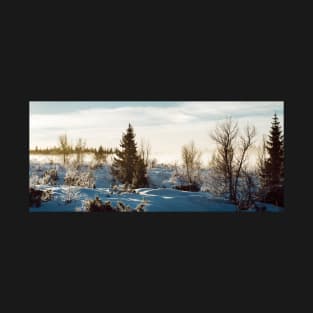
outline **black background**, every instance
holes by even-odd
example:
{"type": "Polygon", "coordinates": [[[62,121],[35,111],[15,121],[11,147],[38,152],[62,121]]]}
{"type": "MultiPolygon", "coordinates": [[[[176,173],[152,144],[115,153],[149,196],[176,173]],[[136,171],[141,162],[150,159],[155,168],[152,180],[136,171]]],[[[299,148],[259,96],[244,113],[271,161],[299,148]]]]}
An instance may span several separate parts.
{"type": "Polygon", "coordinates": [[[297,176],[299,160],[298,143],[296,120],[304,119],[302,94],[303,84],[298,85],[300,59],[294,57],[290,41],[292,37],[283,8],[254,9],[242,18],[233,15],[230,7],[221,12],[221,19],[212,20],[213,12],[192,11],[187,15],[165,9],[154,18],[141,15],[141,19],[127,14],[128,8],[123,8],[115,19],[108,21],[109,13],[105,10],[97,12],[82,8],[84,13],[76,13],[76,7],[60,10],[50,7],[37,14],[24,16],[18,13],[19,25],[11,25],[12,34],[9,38],[9,52],[5,59],[7,66],[3,120],[8,120],[3,135],[3,145],[11,152],[5,161],[7,195],[2,210],[10,216],[1,218],[2,228],[4,270],[8,276],[5,282],[6,291],[13,296],[10,305],[34,306],[45,312],[49,307],[54,310],[90,309],[97,305],[103,306],[112,305],[116,310],[122,305],[127,310],[143,308],[147,311],[168,309],[193,311],[200,306],[215,304],[222,310],[226,304],[232,311],[239,306],[254,310],[281,309],[283,305],[290,307],[298,285],[290,282],[301,276],[300,272],[307,260],[304,251],[309,251],[304,238],[309,239],[309,228],[303,217],[308,208],[304,198],[297,196],[300,186],[297,176]],[[286,183],[286,212],[282,214],[250,215],[226,214],[154,214],[132,215],[77,214],[29,214],[27,206],[29,113],[27,104],[32,100],[281,100],[285,101],[286,183]],[[170,28],[173,15],[179,19],[170,28]],[[301,266],[295,264],[294,260],[301,261],[301,266]]]}

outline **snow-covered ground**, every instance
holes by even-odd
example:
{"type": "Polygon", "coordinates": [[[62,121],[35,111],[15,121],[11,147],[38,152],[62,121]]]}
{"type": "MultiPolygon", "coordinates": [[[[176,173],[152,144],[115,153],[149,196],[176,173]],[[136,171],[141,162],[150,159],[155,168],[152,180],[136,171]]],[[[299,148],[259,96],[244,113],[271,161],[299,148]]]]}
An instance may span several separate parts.
{"type": "MultiPolygon", "coordinates": [[[[36,188],[43,190],[52,190],[53,194],[53,199],[47,202],[43,202],[39,208],[31,207],[29,212],[84,212],[84,202],[98,197],[103,201],[110,201],[114,207],[119,200],[133,208],[143,201],[147,203],[144,209],[147,212],[237,212],[238,210],[236,206],[223,199],[215,197],[208,192],[203,191],[197,192],[190,192],[177,190],[172,188],[176,182],[173,179],[173,168],[165,165],[148,170],[149,181],[152,188],[144,188],[136,189],[136,193],[121,193],[119,194],[111,192],[112,177],[108,166],[92,170],[95,180],[96,188],[74,187],[70,187],[63,184],[66,171],[57,158],[46,159],[41,156],[36,155],[30,157],[30,165],[29,170],[30,182],[36,188]],[[39,184],[33,184],[36,180],[36,176],[41,177],[44,172],[51,168],[56,168],[59,178],[55,186],[39,184]],[[72,201],[66,205],[66,200],[70,193],[72,201]]],[[[280,212],[284,209],[266,203],[266,211],[271,212],[280,212]]],[[[85,169],[88,169],[88,162],[86,162],[85,169]]],[[[249,211],[254,213],[254,210],[249,211]]]]}

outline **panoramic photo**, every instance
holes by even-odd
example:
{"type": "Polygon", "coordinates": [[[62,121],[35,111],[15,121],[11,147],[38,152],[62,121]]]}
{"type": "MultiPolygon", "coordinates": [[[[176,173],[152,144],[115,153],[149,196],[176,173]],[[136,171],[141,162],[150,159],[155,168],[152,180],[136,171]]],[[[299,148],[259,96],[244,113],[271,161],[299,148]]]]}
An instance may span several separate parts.
{"type": "Polygon", "coordinates": [[[279,213],[284,211],[284,101],[99,101],[29,101],[29,212],[130,212],[135,213],[158,212],[201,212],[224,213],[245,212],[249,213],[266,212],[279,213]]]}

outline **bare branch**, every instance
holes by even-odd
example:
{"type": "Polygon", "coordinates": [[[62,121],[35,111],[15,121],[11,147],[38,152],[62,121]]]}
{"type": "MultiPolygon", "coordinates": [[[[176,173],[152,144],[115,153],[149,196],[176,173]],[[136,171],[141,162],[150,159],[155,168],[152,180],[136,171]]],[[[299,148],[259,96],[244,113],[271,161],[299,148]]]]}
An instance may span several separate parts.
{"type": "Polygon", "coordinates": [[[191,141],[188,145],[184,145],[182,148],[182,156],[183,164],[186,169],[186,173],[187,177],[189,183],[193,183],[195,178],[195,170],[201,167],[201,150],[197,149],[193,141],[191,141]]]}

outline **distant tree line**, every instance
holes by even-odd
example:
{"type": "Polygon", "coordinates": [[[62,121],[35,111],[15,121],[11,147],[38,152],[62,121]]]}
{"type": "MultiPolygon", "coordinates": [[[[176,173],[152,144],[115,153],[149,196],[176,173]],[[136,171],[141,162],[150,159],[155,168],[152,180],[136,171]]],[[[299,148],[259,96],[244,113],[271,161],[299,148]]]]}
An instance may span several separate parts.
{"type": "MultiPolygon", "coordinates": [[[[96,153],[100,151],[100,153],[109,154],[114,154],[116,151],[116,149],[110,148],[104,148],[101,144],[98,148],[92,147],[86,147],[82,148],[69,145],[67,148],[68,153],[70,154],[74,154],[79,151],[81,153],[96,153]]],[[[64,147],[56,146],[48,148],[38,148],[38,146],[37,145],[34,149],[30,149],[29,152],[32,154],[45,154],[58,155],[58,154],[62,155],[64,151],[64,147]]]]}

